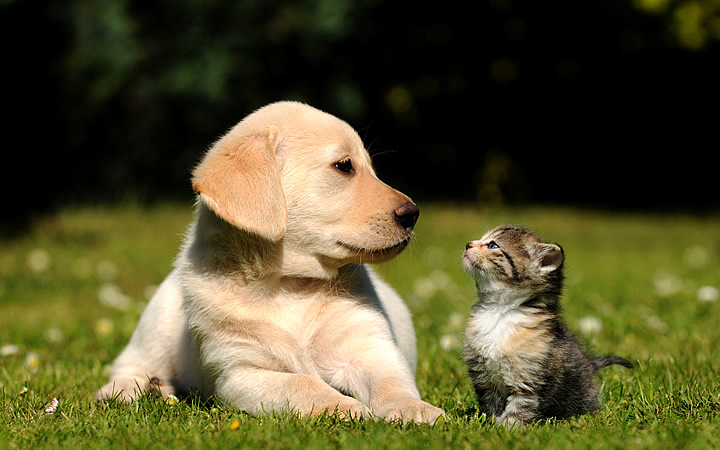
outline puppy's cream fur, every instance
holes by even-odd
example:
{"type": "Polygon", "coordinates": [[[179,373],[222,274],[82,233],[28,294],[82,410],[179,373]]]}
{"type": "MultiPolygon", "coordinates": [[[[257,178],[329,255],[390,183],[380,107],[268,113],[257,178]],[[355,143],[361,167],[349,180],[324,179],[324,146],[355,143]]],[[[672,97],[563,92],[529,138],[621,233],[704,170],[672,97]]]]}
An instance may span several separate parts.
{"type": "Polygon", "coordinates": [[[421,400],[414,379],[416,360],[415,337],[410,314],[400,297],[364,263],[387,261],[401,251],[412,237],[412,227],[399,225],[394,213],[411,199],[378,180],[358,134],[345,122],[309,106],[293,102],[277,102],[253,112],[214,144],[195,171],[192,184],[198,195],[196,216],[173,270],[150,301],[127,347],[114,362],[111,380],[96,394],[100,400],[117,396],[129,402],[142,392],[155,389],[165,396],[178,391],[198,390],[202,395],[216,395],[227,404],[251,413],[290,410],[306,415],[338,412],[345,416],[375,416],[387,419],[434,423],[443,411],[421,400]],[[352,171],[348,174],[334,164],[351,161],[352,171]]]}

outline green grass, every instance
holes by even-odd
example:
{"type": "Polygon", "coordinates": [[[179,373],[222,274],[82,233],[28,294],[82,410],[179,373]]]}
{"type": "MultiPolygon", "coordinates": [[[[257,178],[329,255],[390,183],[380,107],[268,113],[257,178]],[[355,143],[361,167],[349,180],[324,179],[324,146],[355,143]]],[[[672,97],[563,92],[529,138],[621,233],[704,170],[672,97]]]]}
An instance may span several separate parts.
{"type": "Polygon", "coordinates": [[[712,448],[720,445],[720,301],[699,301],[698,290],[705,285],[720,288],[720,216],[615,214],[581,210],[531,208],[483,211],[471,207],[424,205],[415,242],[402,256],[376,268],[404,297],[413,313],[418,339],[418,385],[424,399],[447,410],[447,419],[433,427],[367,421],[344,422],[332,417],[300,419],[288,414],[258,418],[228,409],[219,404],[191,399],[172,405],[147,397],[129,407],[95,403],[94,393],[105,381],[104,369],[127,343],[151,290],[168,273],[191,214],[190,205],[168,205],[150,209],[127,207],[67,210],[36,225],[26,236],[0,243],[0,346],[17,345],[17,353],[0,356],[0,448],[66,447],[199,448],[476,448],[480,447],[551,448],[712,448]],[[459,349],[464,321],[474,300],[473,285],[459,263],[464,244],[500,222],[523,224],[565,248],[567,284],[564,305],[566,319],[592,352],[619,354],[638,363],[635,371],[613,366],[601,372],[603,410],[598,414],[565,421],[552,421],[512,430],[497,428],[478,413],[459,349]],[[53,416],[43,413],[54,397],[61,403],[53,416]],[[595,323],[595,332],[580,333],[581,323],[595,323]]]}

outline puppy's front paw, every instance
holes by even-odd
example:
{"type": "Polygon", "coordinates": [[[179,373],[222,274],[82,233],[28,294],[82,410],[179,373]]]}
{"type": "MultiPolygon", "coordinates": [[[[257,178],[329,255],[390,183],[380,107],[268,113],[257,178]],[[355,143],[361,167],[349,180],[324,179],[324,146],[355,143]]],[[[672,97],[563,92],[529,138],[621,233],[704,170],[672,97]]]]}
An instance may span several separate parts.
{"type": "Polygon", "coordinates": [[[315,405],[308,415],[310,416],[325,415],[331,415],[337,413],[339,417],[347,420],[354,419],[368,418],[372,416],[370,409],[365,405],[359,401],[351,397],[347,397],[339,401],[331,401],[323,405],[315,405]]]}
{"type": "Polygon", "coordinates": [[[128,404],[132,402],[142,395],[147,394],[165,399],[170,395],[175,395],[175,388],[170,382],[166,382],[158,378],[151,378],[151,379],[135,377],[119,377],[112,380],[101,388],[96,395],[96,400],[100,401],[104,400],[107,401],[115,399],[123,403],[128,404]]]}
{"type": "Polygon", "coordinates": [[[394,421],[399,420],[404,424],[409,422],[424,423],[434,425],[440,417],[444,417],[445,413],[443,410],[421,400],[409,398],[411,399],[397,400],[379,412],[375,411],[377,415],[389,421],[394,421]]]}
{"type": "Polygon", "coordinates": [[[105,400],[107,401],[115,399],[123,403],[128,404],[135,400],[143,392],[144,388],[140,386],[135,378],[116,378],[105,385],[96,393],[96,400],[100,401],[105,400]]]}

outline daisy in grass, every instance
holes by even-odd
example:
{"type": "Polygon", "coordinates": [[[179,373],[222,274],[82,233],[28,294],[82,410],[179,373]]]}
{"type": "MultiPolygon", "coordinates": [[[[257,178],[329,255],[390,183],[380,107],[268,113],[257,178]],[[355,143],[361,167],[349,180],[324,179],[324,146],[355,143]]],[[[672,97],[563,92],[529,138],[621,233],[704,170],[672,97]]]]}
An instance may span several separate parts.
{"type": "Polygon", "coordinates": [[[699,301],[706,302],[712,302],[717,301],[720,296],[720,291],[713,286],[703,286],[698,289],[697,293],[697,297],[699,301]]]}
{"type": "Polygon", "coordinates": [[[595,334],[599,333],[602,329],[602,323],[600,319],[596,317],[592,316],[587,316],[580,319],[579,323],[579,327],[581,332],[586,335],[595,334]]]}
{"type": "Polygon", "coordinates": [[[18,353],[18,346],[13,344],[10,344],[0,347],[0,356],[8,356],[13,355],[18,353]]]}
{"type": "Polygon", "coordinates": [[[57,398],[53,398],[49,406],[45,409],[45,413],[49,415],[53,415],[56,411],[59,404],[57,398]]]}

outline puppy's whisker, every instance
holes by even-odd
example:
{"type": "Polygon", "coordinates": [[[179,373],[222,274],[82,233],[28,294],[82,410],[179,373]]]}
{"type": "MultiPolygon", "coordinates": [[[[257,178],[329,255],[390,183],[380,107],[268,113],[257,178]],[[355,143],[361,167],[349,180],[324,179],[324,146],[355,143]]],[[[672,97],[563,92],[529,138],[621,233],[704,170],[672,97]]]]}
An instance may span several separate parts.
{"type": "MultiPolygon", "coordinates": [[[[370,142],[370,143],[365,146],[368,151],[370,154],[370,149],[372,148],[376,141],[387,134],[387,133],[383,132],[379,134],[370,142]]],[[[363,131],[368,132],[369,132],[370,126],[369,124],[363,131]]],[[[363,137],[363,142],[366,142],[367,137],[366,133],[363,137]]]]}
{"type": "Polygon", "coordinates": [[[397,150],[389,149],[387,150],[385,150],[375,151],[371,153],[371,158],[375,158],[378,156],[380,156],[388,154],[394,154],[399,152],[397,150]]]}

